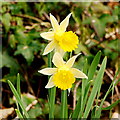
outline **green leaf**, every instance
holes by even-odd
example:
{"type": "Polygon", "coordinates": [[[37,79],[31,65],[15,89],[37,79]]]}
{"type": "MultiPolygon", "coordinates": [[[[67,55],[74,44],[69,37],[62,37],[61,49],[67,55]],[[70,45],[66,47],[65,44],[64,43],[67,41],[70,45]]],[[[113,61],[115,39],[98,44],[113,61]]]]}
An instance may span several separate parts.
{"type": "Polygon", "coordinates": [[[88,80],[87,78],[86,83],[88,83],[85,88],[85,93],[84,104],[85,104],[88,97],[88,93],[90,88],[90,82],[93,78],[98,64],[100,60],[101,55],[101,51],[99,51],[94,58],[88,71],[88,80]]]}
{"type": "Polygon", "coordinates": [[[16,29],[15,34],[16,41],[17,39],[20,44],[28,45],[32,40],[29,36],[28,34],[24,33],[24,29],[17,27],[17,31],[16,29]]]}
{"type": "Polygon", "coordinates": [[[10,28],[11,25],[10,20],[11,22],[11,17],[10,13],[6,13],[4,14],[3,14],[2,18],[2,22],[5,28],[6,32],[8,32],[10,28]]]}
{"type": "Polygon", "coordinates": [[[27,61],[29,65],[33,60],[34,58],[34,55],[31,47],[30,47],[26,45],[21,45],[21,44],[17,46],[17,50],[15,51],[14,55],[17,55],[22,54],[27,61]]]}
{"type": "MultiPolygon", "coordinates": [[[[73,113],[72,119],[73,118],[78,118],[78,114],[80,118],[81,114],[83,111],[88,97],[88,93],[90,88],[90,80],[92,80],[96,70],[98,64],[100,59],[101,53],[101,51],[99,51],[94,58],[94,60],[93,60],[88,72],[88,79],[85,80],[82,84],[84,84],[84,82],[86,83],[85,86],[84,98],[81,98],[81,94],[80,96],[75,109],[73,113]],[[81,100],[84,99],[83,103],[82,104],[82,109],[81,106],[81,100]],[[81,108],[81,112],[80,110],[81,108]]],[[[86,63],[84,67],[84,71],[86,74],[87,70],[86,72],[87,68],[87,60],[86,63]]]]}
{"type": "MultiPolygon", "coordinates": [[[[82,116],[85,104],[86,103],[82,101],[84,101],[85,93],[85,88],[87,83],[87,79],[82,79],[82,86],[81,99],[81,106],[78,118],[81,118],[82,116]]],[[[87,59],[86,59],[83,70],[83,73],[87,74],[88,66],[88,64],[87,59]]]]}
{"type": "Polygon", "coordinates": [[[82,24],[88,24],[93,25],[91,26],[95,29],[94,30],[97,34],[99,38],[102,38],[105,33],[105,24],[101,21],[99,21],[101,20],[96,17],[92,17],[94,16],[90,17],[83,21],[82,24]]]}
{"type": "Polygon", "coordinates": [[[4,66],[9,68],[15,72],[17,73],[20,66],[19,65],[14,58],[8,55],[7,51],[2,52],[4,53],[0,52],[0,59],[2,59],[2,61],[0,61],[0,68],[4,67],[4,66]]]}
{"type": "Polygon", "coordinates": [[[116,22],[118,21],[118,16],[114,15],[112,16],[108,14],[104,14],[100,17],[100,21],[104,24],[116,22]]]}
{"type": "Polygon", "coordinates": [[[41,114],[42,116],[42,109],[40,105],[41,104],[38,104],[34,105],[35,106],[31,109],[30,109],[28,113],[29,113],[30,118],[36,118],[40,116],[41,114]]]}
{"type": "Polygon", "coordinates": [[[120,13],[119,10],[120,12],[120,6],[118,5],[119,6],[114,6],[113,12],[112,10],[113,15],[118,15],[119,17],[120,13]]]}
{"type": "Polygon", "coordinates": [[[81,95],[78,100],[77,104],[74,111],[73,112],[72,118],[75,119],[73,118],[78,118],[79,112],[80,114],[81,104],[81,95]]]}
{"type": "Polygon", "coordinates": [[[104,110],[109,110],[116,106],[119,102],[120,104],[120,100],[117,100],[117,101],[110,105],[111,106],[109,106],[101,109],[104,110]]]}
{"type": "Polygon", "coordinates": [[[23,102],[22,102],[20,97],[13,85],[8,79],[8,83],[17,101],[21,107],[21,108],[23,111],[27,119],[28,117],[29,119],[29,116],[23,104],[23,102]]]}
{"type": "MultiPolygon", "coordinates": [[[[78,92],[82,94],[79,95],[79,98],[77,102],[77,104],[74,111],[73,112],[72,118],[77,118],[81,115],[83,114],[81,114],[84,108],[85,107],[83,107],[85,103],[83,103],[84,97],[85,88],[87,81],[86,83],[86,79],[82,79],[82,90],[78,92]]],[[[83,71],[87,76],[88,64],[87,59],[86,58],[83,70],[83,71]]],[[[79,88],[78,87],[78,89],[79,89],[79,88]]],[[[78,90],[77,89],[77,91],[78,91],[78,90]]]]}
{"type": "Polygon", "coordinates": [[[77,54],[81,52],[81,51],[87,53],[89,56],[91,54],[86,46],[81,43],[83,42],[80,42],[78,46],[79,47],[75,49],[75,53],[77,54]]]}
{"type": "Polygon", "coordinates": [[[96,78],[94,81],[93,89],[92,90],[87,103],[86,108],[84,113],[83,118],[87,118],[88,116],[93,103],[97,93],[102,82],[101,82],[103,78],[105,68],[106,66],[107,58],[106,56],[103,60],[102,64],[96,78]]]}
{"type": "Polygon", "coordinates": [[[111,9],[109,7],[105,5],[100,2],[94,3],[96,2],[92,2],[91,8],[94,13],[97,13],[95,12],[100,13],[100,12],[103,13],[105,11],[109,11],[111,9]]]}
{"type": "Polygon", "coordinates": [[[15,48],[17,41],[14,34],[12,34],[9,36],[9,40],[11,48],[15,48]]]}
{"type": "Polygon", "coordinates": [[[30,45],[29,45],[32,50],[32,51],[36,52],[40,51],[40,50],[42,47],[42,45],[39,41],[35,40],[36,41],[32,41],[30,45]]]}
{"type": "Polygon", "coordinates": [[[92,62],[88,72],[88,81],[92,80],[96,70],[98,64],[101,56],[101,51],[99,51],[94,58],[94,60],[92,62]]]}
{"type": "Polygon", "coordinates": [[[102,38],[105,33],[105,24],[104,24],[97,18],[93,18],[91,19],[92,25],[93,27],[98,36],[98,37],[102,38]]]}

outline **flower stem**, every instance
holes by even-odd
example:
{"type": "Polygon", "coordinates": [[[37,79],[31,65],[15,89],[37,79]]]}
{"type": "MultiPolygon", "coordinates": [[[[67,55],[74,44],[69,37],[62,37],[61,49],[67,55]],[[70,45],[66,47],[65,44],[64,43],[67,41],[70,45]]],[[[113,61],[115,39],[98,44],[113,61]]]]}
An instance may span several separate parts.
{"type": "MultiPolygon", "coordinates": [[[[56,87],[52,87],[54,88],[50,88],[48,91],[49,99],[49,119],[54,118],[54,111],[55,99],[56,91],[56,87]]],[[[52,56],[50,52],[48,55],[48,67],[52,67],[52,56]]],[[[48,78],[49,80],[49,77],[48,78]]]]}
{"type": "Polygon", "coordinates": [[[54,118],[54,111],[55,99],[56,91],[56,87],[52,87],[54,88],[51,88],[50,95],[50,99],[49,103],[50,101],[49,114],[49,119],[54,118]]]}
{"type": "Polygon", "coordinates": [[[67,100],[67,90],[62,90],[64,91],[60,91],[62,92],[61,95],[61,118],[68,118],[68,113],[67,100]]]}
{"type": "MultiPolygon", "coordinates": [[[[52,67],[52,56],[50,52],[48,55],[48,67],[52,67]]],[[[50,102],[50,93],[51,89],[48,89],[48,98],[50,102]]],[[[48,76],[48,81],[50,77],[51,76],[48,76]]]]}

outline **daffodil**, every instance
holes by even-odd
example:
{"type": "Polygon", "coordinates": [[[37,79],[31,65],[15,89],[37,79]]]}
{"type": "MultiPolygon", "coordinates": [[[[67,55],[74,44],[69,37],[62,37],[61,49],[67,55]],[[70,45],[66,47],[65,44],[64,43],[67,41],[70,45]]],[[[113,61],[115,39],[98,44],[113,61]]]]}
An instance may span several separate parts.
{"type": "Polygon", "coordinates": [[[87,80],[87,76],[81,71],[79,69],[73,68],[72,67],[75,61],[79,54],[74,56],[71,58],[70,58],[66,63],[63,59],[61,55],[57,52],[56,52],[53,57],[52,61],[53,63],[56,67],[57,68],[47,68],[37,71],[45,75],[52,75],[49,80],[46,86],[44,87],[47,88],[51,88],[55,86],[63,90],[65,90],[71,88],[73,83],[75,82],[75,78],[86,78],[87,80]]]}
{"type": "Polygon", "coordinates": [[[71,51],[76,49],[74,48],[77,48],[79,40],[78,41],[78,36],[76,34],[71,31],[66,32],[66,29],[69,23],[69,19],[71,15],[71,12],[60,24],[60,26],[58,23],[55,17],[51,14],[50,15],[50,19],[53,29],[53,30],[48,32],[44,32],[40,34],[42,38],[43,37],[45,39],[50,41],[48,45],[46,47],[43,54],[44,55],[48,54],[50,52],[55,49],[55,52],[59,52],[62,56],[65,52],[71,52],[71,51]]]}

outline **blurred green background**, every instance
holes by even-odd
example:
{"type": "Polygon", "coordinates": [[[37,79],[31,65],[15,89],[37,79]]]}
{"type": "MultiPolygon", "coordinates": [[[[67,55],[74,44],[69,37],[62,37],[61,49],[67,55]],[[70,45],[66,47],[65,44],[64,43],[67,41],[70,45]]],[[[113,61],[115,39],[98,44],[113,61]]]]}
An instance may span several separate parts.
{"type": "MultiPolygon", "coordinates": [[[[73,53],[73,55],[81,52],[82,54],[77,60],[74,66],[82,70],[86,57],[90,65],[93,59],[95,54],[100,50],[102,51],[102,58],[107,55],[108,61],[106,71],[112,76],[114,76],[115,72],[120,64],[120,48],[119,50],[120,42],[120,4],[116,2],[107,2],[103,3],[99,2],[84,2],[78,3],[58,2],[46,3],[40,2],[42,3],[36,2],[4,2],[0,4],[0,12],[2,15],[0,16],[2,31],[1,33],[2,37],[2,48],[0,52],[0,58],[3,61],[0,63],[0,67],[2,70],[2,80],[1,78],[3,95],[2,98],[2,108],[8,108],[12,106],[15,107],[14,100],[12,97],[12,93],[9,88],[8,84],[5,82],[9,79],[16,87],[16,76],[19,72],[21,76],[21,89],[23,94],[23,98],[26,105],[30,104],[34,100],[37,98],[40,101],[35,105],[34,109],[30,109],[31,114],[30,114],[32,118],[47,118],[48,114],[47,90],[44,88],[47,83],[47,76],[42,75],[37,71],[47,66],[47,56],[42,56],[43,51],[48,42],[48,41],[40,37],[40,33],[47,31],[51,28],[51,26],[49,18],[49,14],[52,13],[57,19],[60,23],[71,11],[73,16],[70,18],[70,22],[67,30],[71,30],[75,32],[79,37],[79,45],[77,49],[73,53]],[[30,93],[32,97],[29,96],[30,93]]],[[[103,95],[111,82],[110,76],[106,73],[104,78],[102,95],[103,95]]],[[[60,90],[58,89],[56,97],[57,102],[56,103],[56,110],[58,111],[55,116],[59,118],[59,111],[60,95],[59,97],[60,90]]],[[[70,110],[72,107],[72,92],[68,101],[70,110]]],[[[81,95],[80,94],[80,87],[77,92],[77,96],[81,95]]],[[[107,100],[110,101],[110,95],[107,100]]]]}

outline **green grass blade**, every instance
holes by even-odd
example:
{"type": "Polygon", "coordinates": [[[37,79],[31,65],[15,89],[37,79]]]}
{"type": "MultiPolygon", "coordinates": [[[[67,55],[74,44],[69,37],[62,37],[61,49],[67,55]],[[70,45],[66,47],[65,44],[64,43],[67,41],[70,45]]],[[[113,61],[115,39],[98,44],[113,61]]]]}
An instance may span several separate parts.
{"type": "MultiPolygon", "coordinates": [[[[84,95],[84,102],[83,100],[81,110],[79,114],[79,118],[81,118],[84,110],[85,108],[86,102],[88,98],[88,94],[91,84],[91,80],[92,80],[96,70],[98,64],[100,60],[101,55],[101,51],[99,51],[94,58],[89,69],[88,74],[88,79],[84,81],[86,81],[85,88],[84,92],[85,90],[84,95]]],[[[84,83],[83,82],[83,84],[84,84],[84,83]]]]}
{"type": "Polygon", "coordinates": [[[28,117],[29,119],[29,116],[23,104],[19,95],[11,82],[8,80],[8,83],[17,101],[21,107],[27,119],[28,117]]]}
{"type": "Polygon", "coordinates": [[[105,57],[100,68],[100,69],[94,82],[93,88],[91,92],[90,96],[87,103],[86,108],[84,113],[83,118],[87,118],[88,116],[93,103],[97,93],[102,82],[101,82],[104,74],[105,66],[106,68],[107,57],[105,57]]]}
{"type": "Polygon", "coordinates": [[[17,113],[18,117],[24,119],[24,118],[20,112],[19,110],[15,109],[16,113],[17,113]]]}
{"type": "MultiPolygon", "coordinates": [[[[20,98],[21,98],[21,94],[20,83],[20,74],[18,72],[17,77],[17,92],[20,98]]],[[[22,109],[16,100],[17,108],[21,114],[23,114],[22,109]]]]}
{"type": "Polygon", "coordinates": [[[81,104],[81,96],[80,96],[77,102],[77,104],[74,111],[73,112],[72,119],[78,118],[79,112],[80,112],[81,104]]]}
{"type": "MultiPolygon", "coordinates": [[[[74,110],[72,118],[78,118],[78,114],[80,119],[84,110],[85,105],[87,100],[88,94],[90,87],[90,80],[92,80],[95,72],[101,56],[101,51],[99,51],[94,58],[89,69],[88,74],[88,79],[86,80],[83,79],[84,82],[82,82],[82,86],[86,88],[85,89],[84,91],[82,89],[82,93],[83,92],[85,92],[81,94],[84,94],[84,98],[82,98],[81,97],[81,95],[77,103],[75,110],[74,110]],[[82,99],[83,99],[85,100],[83,101],[82,99]],[[81,105],[82,102],[82,107],[81,105]]],[[[87,73],[88,72],[84,70],[87,70],[87,61],[86,64],[84,67],[83,72],[87,73]]]]}
{"type": "Polygon", "coordinates": [[[85,95],[84,102],[83,106],[84,104],[83,109],[85,107],[85,103],[86,103],[88,97],[88,93],[90,88],[91,82],[90,81],[92,80],[96,70],[98,64],[100,60],[101,55],[101,51],[99,51],[94,58],[89,69],[88,74],[88,80],[86,80],[86,83],[88,83],[86,86],[85,91],[85,95]]]}
{"type": "MultiPolygon", "coordinates": [[[[82,110],[80,109],[82,109],[82,105],[84,97],[84,92],[86,83],[86,79],[82,79],[82,95],[80,96],[74,111],[73,112],[72,118],[77,118],[78,116],[82,110]],[[81,106],[81,107],[80,108],[80,106],[81,106]]],[[[83,70],[84,73],[87,74],[88,64],[87,59],[86,59],[83,70]]]]}
{"type": "Polygon", "coordinates": [[[98,64],[101,56],[101,51],[99,51],[96,55],[89,69],[88,74],[88,81],[93,79],[94,74],[96,70],[98,64]]]}
{"type": "MultiPolygon", "coordinates": [[[[96,70],[98,64],[100,60],[101,55],[101,51],[99,51],[94,58],[89,69],[88,74],[88,78],[87,82],[88,84],[90,80],[92,80],[96,70]]],[[[90,84],[89,83],[86,87],[85,93],[86,91],[85,95],[88,96],[89,88],[90,88],[90,84]]]]}
{"type": "Polygon", "coordinates": [[[21,98],[21,94],[20,85],[20,76],[18,72],[17,77],[17,92],[21,98]]]}
{"type": "Polygon", "coordinates": [[[101,102],[101,103],[98,110],[96,112],[95,117],[96,117],[100,118],[102,107],[104,102],[106,98],[113,88],[112,86],[114,85],[115,87],[117,85],[120,80],[120,78],[117,82],[116,80],[116,84],[114,81],[119,73],[120,71],[120,69],[115,75],[111,84],[109,88],[101,102]]]}
{"type": "MultiPolygon", "coordinates": [[[[82,117],[82,113],[85,105],[83,104],[85,104],[84,101],[85,92],[85,88],[87,81],[86,83],[87,79],[82,79],[82,87],[81,100],[81,107],[78,118],[81,118],[82,117]]],[[[88,67],[88,63],[86,58],[85,64],[83,69],[83,73],[87,74],[88,67]]]]}
{"type": "Polygon", "coordinates": [[[68,118],[68,113],[67,100],[67,90],[62,90],[61,93],[61,118],[68,118]]]}
{"type": "Polygon", "coordinates": [[[111,106],[109,106],[101,109],[104,110],[109,110],[116,106],[119,102],[120,104],[120,100],[117,100],[117,101],[110,105],[111,106]]]}

